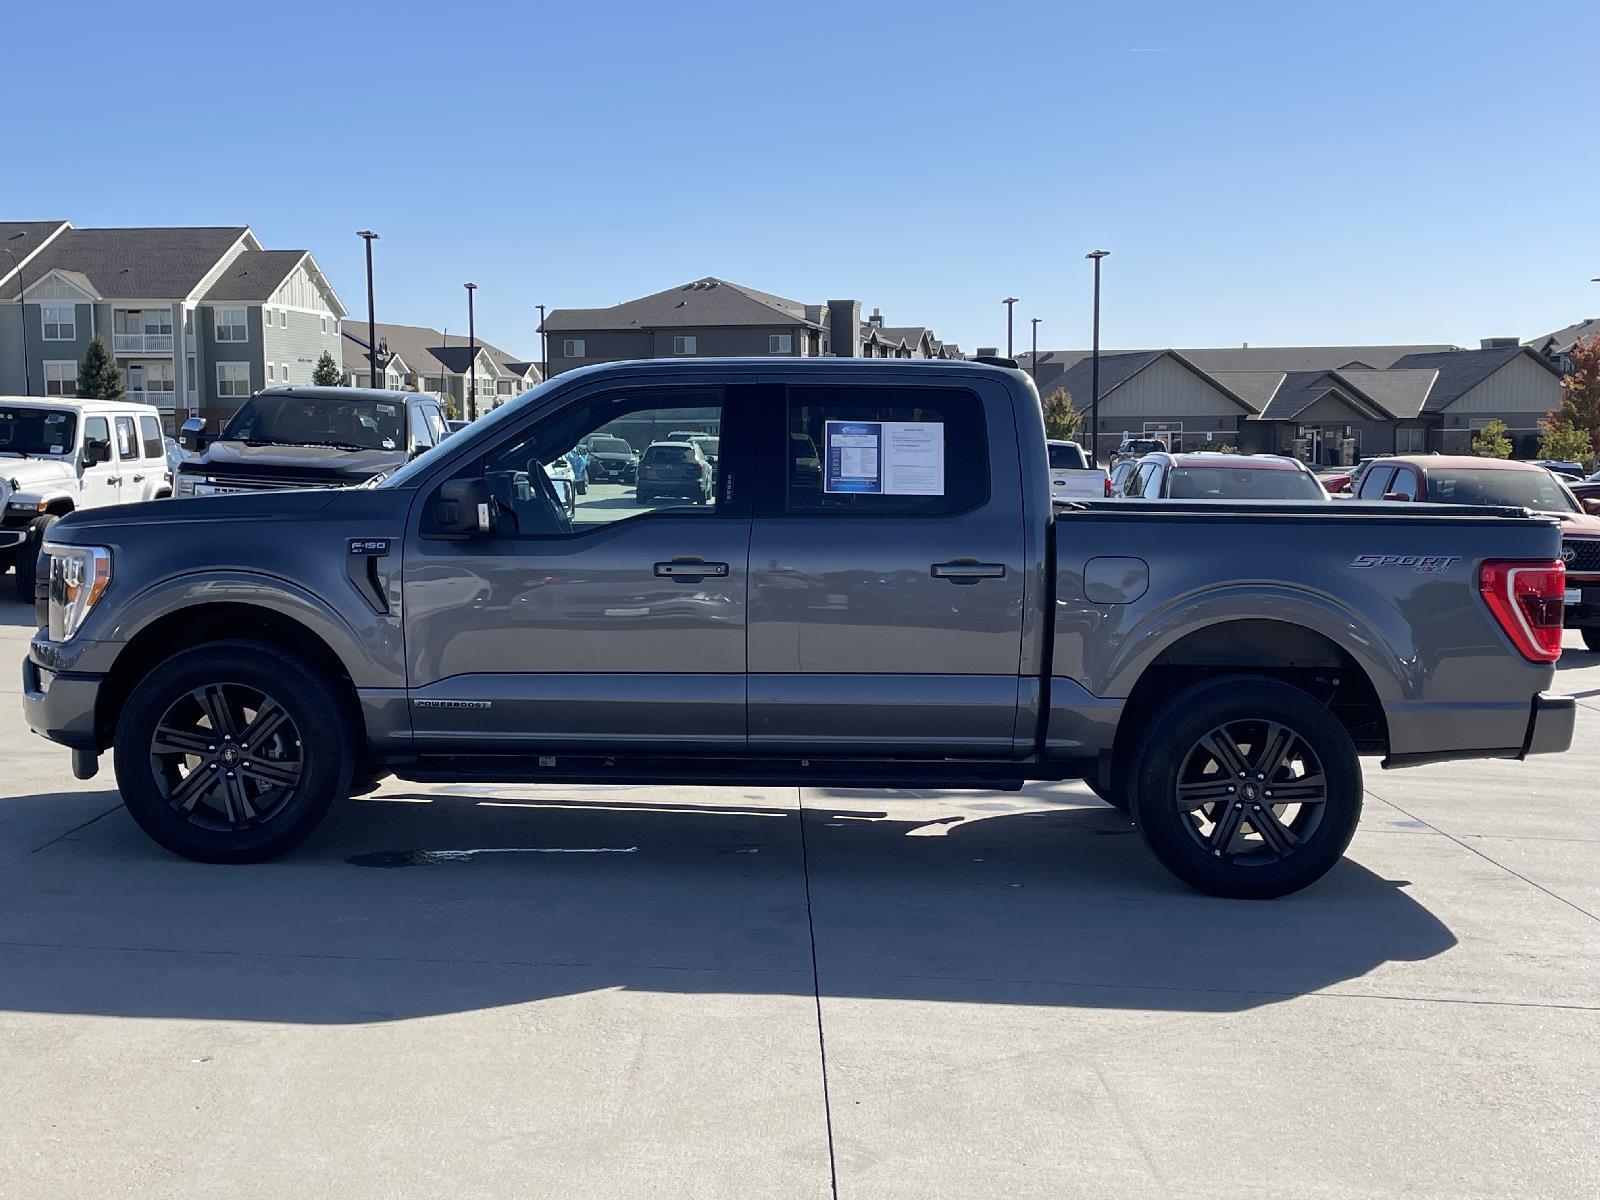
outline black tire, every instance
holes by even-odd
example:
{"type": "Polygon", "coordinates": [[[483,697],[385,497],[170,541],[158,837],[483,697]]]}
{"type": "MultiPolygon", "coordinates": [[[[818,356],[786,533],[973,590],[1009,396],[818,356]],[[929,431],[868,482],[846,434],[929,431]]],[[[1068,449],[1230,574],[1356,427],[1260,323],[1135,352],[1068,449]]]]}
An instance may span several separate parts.
{"type": "Polygon", "coordinates": [[[1335,865],[1353,837],[1362,809],[1363,784],[1359,761],[1349,733],[1324,705],[1294,687],[1272,679],[1234,675],[1201,682],[1176,694],[1152,716],[1134,760],[1138,767],[1131,782],[1132,813],[1144,839],[1158,859],[1180,879],[1213,896],[1264,900],[1288,894],[1312,884],[1335,865]]]}
{"type": "Polygon", "coordinates": [[[320,670],[288,651],[258,642],[227,640],[180,652],[153,668],[133,689],[117,722],[114,761],[119,788],[129,813],[152,839],[175,854],[204,863],[263,862],[291,850],[313,832],[335,800],[350,795],[354,766],[352,717],[330,680],[320,670]],[[282,716],[265,741],[252,747],[246,739],[271,702],[282,716]],[[208,715],[218,694],[231,698],[261,696],[253,716],[246,701],[225,706],[224,719],[213,721],[208,715]],[[162,745],[192,745],[192,752],[158,752],[157,727],[164,729],[162,745]],[[267,782],[252,772],[271,772],[274,780],[294,776],[292,783],[267,782]],[[214,741],[216,728],[233,731],[214,741]],[[201,785],[182,789],[192,779],[201,785]]]}
{"type": "Polygon", "coordinates": [[[47,531],[60,517],[55,514],[44,514],[33,519],[27,527],[25,539],[14,550],[16,571],[14,582],[17,599],[31,605],[37,603],[36,589],[38,560],[47,531]]]}
{"type": "Polygon", "coordinates": [[[1583,641],[1588,650],[1600,653],[1600,628],[1594,627],[1587,627],[1580,630],[1583,641]]]}

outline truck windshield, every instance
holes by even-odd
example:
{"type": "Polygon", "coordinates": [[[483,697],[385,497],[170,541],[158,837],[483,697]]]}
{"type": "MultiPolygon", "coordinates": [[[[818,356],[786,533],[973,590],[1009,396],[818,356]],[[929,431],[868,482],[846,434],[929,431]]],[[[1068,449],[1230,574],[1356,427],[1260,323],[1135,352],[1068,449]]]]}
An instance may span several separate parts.
{"type": "Polygon", "coordinates": [[[1206,466],[1202,467],[1177,467],[1171,472],[1169,494],[1173,499],[1236,499],[1327,500],[1327,494],[1313,476],[1301,470],[1206,466]]]}
{"type": "Polygon", "coordinates": [[[1484,469],[1428,470],[1427,500],[1438,503],[1496,505],[1523,507],[1544,512],[1571,513],[1580,511],[1562,485],[1546,470],[1484,469]]]}
{"type": "Polygon", "coordinates": [[[1082,449],[1075,445],[1060,443],[1053,443],[1048,446],[1049,464],[1051,469],[1060,470],[1085,470],[1090,468],[1087,457],[1082,449]]]}
{"type": "Polygon", "coordinates": [[[31,455],[64,454],[73,450],[76,430],[76,414],[70,411],[25,407],[0,407],[0,455],[31,455]]]}
{"type": "Polygon", "coordinates": [[[219,440],[288,445],[327,445],[345,448],[395,450],[405,446],[404,424],[405,409],[402,403],[355,396],[337,399],[312,396],[258,395],[248,399],[223,429],[219,440]]]}

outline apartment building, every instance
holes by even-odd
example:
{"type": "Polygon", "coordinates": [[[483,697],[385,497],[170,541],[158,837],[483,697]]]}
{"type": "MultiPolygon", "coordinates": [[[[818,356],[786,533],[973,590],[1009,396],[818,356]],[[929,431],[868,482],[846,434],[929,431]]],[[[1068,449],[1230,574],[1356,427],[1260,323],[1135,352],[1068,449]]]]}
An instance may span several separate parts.
{"type": "Polygon", "coordinates": [[[959,346],[941,341],[925,327],[886,327],[879,311],[863,322],[860,301],[843,299],[808,304],[710,276],[608,308],[552,309],[545,321],[550,375],[599,362],[674,356],[802,356],[960,358],[959,346]]]}
{"type": "MultiPolygon", "coordinates": [[[[1339,465],[1379,453],[1469,453],[1472,435],[1493,420],[1505,422],[1519,458],[1536,454],[1540,421],[1562,402],[1562,376],[1552,360],[1513,338],[1488,338],[1476,350],[1444,345],[1204,348],[1101,352],[1099,436],[1103,447],[1127,435],[1157,438],[1175,449],[1192,450],[1231,446],[1245,451],[1291,454],[1317,465],[1339,465]]],[[[1076,350],[1021,355],[1019,364],[1034,375],[1042,396],[1063,387],[1086,412],[1093,392],[1091,354],[1076,350]]]]}
{"type": "Polygon", "coordinates": [[[157,406],[170,433],[195,414],[217,429],[251,392],[276,383],[307,383],[323,351],[339,356],[342,304],[308,250],[266,250],[249,227],[76,228],[64,220],[48,222],[0,222],[0,393],[46,395],[76,395],[78,370],[93,338],[104,338],[122,372],[126,398],[157,406]]]}
{"type": "MultiPolygon", "coordinates": [[[[539,383],[542,377],[535,361],[522,359],[480,339],[472,348],[465,337],[430,328],[379,322],[376,327],[381,388],[433,393],[449,400],[449,410],[457,417],[469,414],[472,385],[476,384],[477,409],[469,415],[478,416],[539,383]]],[[[353,386],[370,386],[369,324],[359,318],[343,322],[342,361],[347,383],[353,386]]]]}

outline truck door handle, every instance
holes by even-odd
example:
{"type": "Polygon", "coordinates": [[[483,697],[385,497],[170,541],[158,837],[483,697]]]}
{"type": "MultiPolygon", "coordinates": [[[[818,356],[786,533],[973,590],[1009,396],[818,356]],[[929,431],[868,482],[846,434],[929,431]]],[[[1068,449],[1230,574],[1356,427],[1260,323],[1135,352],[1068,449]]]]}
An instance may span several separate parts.
{"type": "Polygon", "coordinates": [[[729,564],[722,562],[706,562],[702,560],[676,559],[669,562],[658,562],[654,564],[654,576],[680,580],[687,582],[697,582],[707,577],[723,578],[729,576],[729,564]]]}
{"type": "Polygon", "coordinates": [[[957,560],[949,562],[932,564],[931,569],[932,577],[945,579],[957,584],[973,584],[984,578],[1003,578],[1006,572],[1004,564],[979,562],[975,560],[957,560]]]}
{"type": "Polygon", "coordinates": [[[132,483],[138,483],[143,482],[144,476],[140,474],[136,474],[132,476],[132,483]]]}

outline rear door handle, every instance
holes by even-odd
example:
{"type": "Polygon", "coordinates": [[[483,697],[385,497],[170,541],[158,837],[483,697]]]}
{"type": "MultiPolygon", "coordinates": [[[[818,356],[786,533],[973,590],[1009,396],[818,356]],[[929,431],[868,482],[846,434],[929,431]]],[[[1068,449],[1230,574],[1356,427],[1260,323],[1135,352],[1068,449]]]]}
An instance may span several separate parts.
{"type": "Polygon", "coordinates": [[[709,577],[728,577],[730,568],[728,563],[720,562],[707,562],[700,560],[676,559],[669,562],[658,562],[654,564],[654,575],[658,577],[676,579],[692,582],[709,577]]]}
{"type": "Polygon", "coordinates": [[[137,483],[143,482],[145,476],[138,474],[132,475],[132,482],[137,483]]]}
{"type": "Polygon", "coordinates": [[[931,569],[932,577],[945,579],[958,584],[973,584],[982,579],[989,578],[1003,578],[1006,572],[1004,564],[979,562],[975,560],[957,560],[949,562],[932,564],[931,569]]]}

